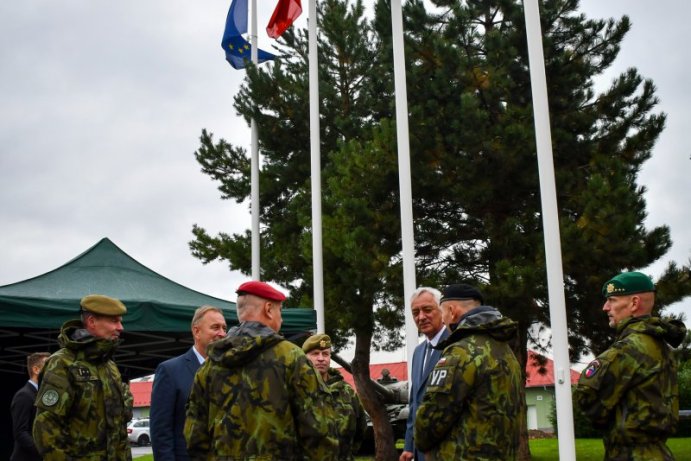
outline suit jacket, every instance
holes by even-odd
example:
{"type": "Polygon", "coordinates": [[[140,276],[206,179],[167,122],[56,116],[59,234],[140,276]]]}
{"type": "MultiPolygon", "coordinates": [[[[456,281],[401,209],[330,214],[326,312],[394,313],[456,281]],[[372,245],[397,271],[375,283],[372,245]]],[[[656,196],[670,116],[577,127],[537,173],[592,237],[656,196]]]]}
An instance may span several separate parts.
{"type": "MultiPolygon", "coordinates": [[[[405,439],[404,450],[413,452],[416,461],[424,461],[424,456],[415,447],[413,436],[414,431],[415,415],[424,395],[429,375],[442,355],[442,351],[438,350],[433,350],[429,359],[422,370],[424,359],[425,347],[427,339],[415,348],[412,360],[410,385],[409,410],[405,439]]],[[[449,333],[447,328],[442,325],[443,331],[438,342],[441,342],[448,337],[449,333]]]]}
{"type": "Polygon", "coordinates": [[[186,411],[185,407],[192,385],[195,374],[200,365],[195,353],[191,347],[186,353],[163,362],[156,368],[151,398],[150,419],[150,431],[154,461],[186,461],[190,459],[187,453],[187,448],[183,433],[186,411]]]}
{"type": "Polygon", "coordinates": [[[14,447],[9,461],[39,461],[43,458],[39,455],[32,436],[32,429],[36,411],[34,404],[37,394],[37,390],[28,380],[24,386],[17,391],[12,400],[10,409],[11,413],[14,438],[14,447]]]}

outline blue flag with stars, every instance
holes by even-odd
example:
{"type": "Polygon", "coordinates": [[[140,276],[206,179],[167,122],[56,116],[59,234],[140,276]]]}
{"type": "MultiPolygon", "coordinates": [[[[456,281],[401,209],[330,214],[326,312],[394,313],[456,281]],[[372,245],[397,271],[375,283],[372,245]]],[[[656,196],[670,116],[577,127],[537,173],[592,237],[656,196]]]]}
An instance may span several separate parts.
{"type": "MultiPolygon", "coordinates": [[[[248,62],[251,62],[251,46],[249,42],[243,38],[242,34],[247,32],[248,12],[248,0],[232,0],[226,21],[226,25],[222,41],[222,47],[225,53],[226,59],[234,69],[240,69],[244,68],[248,62]]],[[[274,55],[258,48],[258,64],[276,58],[274,55]]]]}

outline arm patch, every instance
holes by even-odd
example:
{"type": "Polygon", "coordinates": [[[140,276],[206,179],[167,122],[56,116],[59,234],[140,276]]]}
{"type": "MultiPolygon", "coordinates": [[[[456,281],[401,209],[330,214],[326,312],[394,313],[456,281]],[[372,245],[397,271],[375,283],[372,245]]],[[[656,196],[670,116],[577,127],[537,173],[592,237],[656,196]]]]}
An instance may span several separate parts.
{"type": "Polygon", "coordinates": [[[591,378],[596,375],[601,365],[601,363],[596,359],[591,362],[584,371],[583,374],[585,378],[591,378]]]}
{"type": "Polygon", "coordinates": [[[70,394],[70,384],[69,379],[64,373],[64,369],[57,369],[55,368],[44,374],[43,379],[40,385],[37,397],[35,404],[37,408],[50,411],[63,416],[66,415],[69,406],[70,394]]]}
{"type": "Polygon", "coordinates": [[[449,375],[449,370],[445,367],[435,367],[432,371],[430,375],[430,380],[428,386],[431,387],[441,387],[446,384],[446,380],[449,375]]]}

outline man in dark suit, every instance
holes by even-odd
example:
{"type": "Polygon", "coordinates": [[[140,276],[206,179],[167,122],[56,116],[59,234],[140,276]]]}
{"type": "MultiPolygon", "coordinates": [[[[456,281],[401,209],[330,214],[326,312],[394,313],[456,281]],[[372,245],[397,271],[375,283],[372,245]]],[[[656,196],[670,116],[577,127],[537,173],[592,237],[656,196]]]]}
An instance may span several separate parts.
{"type": "Polygon", "coordinates": [[[227,326],[221,309],[205,305],[196,310],[191,325],[194,342],[194,346],[184,354],[161,363],[156,369],[151,398],[150,423],[150,430],[154,461],[174,461],[189,460],[183,432],[185,419],[185,408],[196,371],[207,357],[207,347],[211,342],[225,337],[227,326]]]}
{"type": "Polygon", "coordinates": [[[27,370],[29,375],[29,379],[25,385],[17,391],[12,400],[10,408],[11,412],[14,441],[14,448],[9,461],[39,461],[42,459],[37,450],[32,435],[32,429],[36,411],[34,404],[36,398],[38,387],[38,377],[46,361],[50,354],[46,352],[31,353],[27,358],[27,370]]]}
{"type": "Polygon", "coordinates": [[[438,289],[426,287],[419,287],[411,297],[411,306],[412,316],[420,332],[425,335],[425,340],[416,347],[413,355],[411,368],[409,412],[407,422],[404,450],[399,457],[399,461],[424,461],[423,454],[416,449],[413,436],[414,431],[415,415],[424,395],[428,377],[441,356],[442,351],[434,350],[435,346],[449,335],[448,331],[445,327],[442,320],[442,312],[440,307],[441,293],[438,289]]]}

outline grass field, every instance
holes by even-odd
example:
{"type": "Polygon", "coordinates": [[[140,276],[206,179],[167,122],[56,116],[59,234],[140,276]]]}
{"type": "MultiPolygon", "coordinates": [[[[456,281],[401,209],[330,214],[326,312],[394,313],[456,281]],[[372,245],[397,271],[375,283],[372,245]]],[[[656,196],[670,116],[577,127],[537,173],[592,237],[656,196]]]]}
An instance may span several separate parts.
{"type": "MultiPolygon", "coordinates": [[[[601,439],[576,439],[576,457],[578,461],[601,461],[604,456],[604,448],[601,439]]],[[[530,441],[531,452],[533,461],[558,461],[558,443],[557,439],[537,439],[530,441]]],[[[674,438],[668,440],[667,444],[674,454],[677,460],[691,460],[691,439],[687,438],[674,438]]]]}
{"type": "MultiPolygon", "coordinates": [[[[604,451],[601,439],[576,439],[576,456],[578,461],[602,461],[604,455],[604,451]]],[[[530,441],[531,452],[533,461],[558,461],[558,443],[557,439],[536,439],[530,441]]],[[[677,460],[691,460],[691,438],[674,438],[668,440],[667,444],[674,454],[677,460]]],[[[139,461],[153,461],[152,455],[146,455],[135,458],[139,461]]],[[[372,461],[374,457],[358,457],[355,461],[372,461]]]]}

